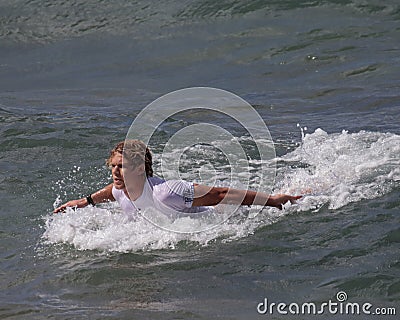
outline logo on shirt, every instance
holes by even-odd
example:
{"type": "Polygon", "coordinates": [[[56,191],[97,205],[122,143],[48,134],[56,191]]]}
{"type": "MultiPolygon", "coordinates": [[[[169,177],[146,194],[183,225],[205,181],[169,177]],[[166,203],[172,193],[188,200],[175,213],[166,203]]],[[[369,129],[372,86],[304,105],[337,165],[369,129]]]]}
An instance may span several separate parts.
{"type": "Polygon", "coordinates": [[[185,204],[188,205],[186,204],[191,204],[193,201],[193,195],[192,190],[185,190],[183,194],[185,204]]]}

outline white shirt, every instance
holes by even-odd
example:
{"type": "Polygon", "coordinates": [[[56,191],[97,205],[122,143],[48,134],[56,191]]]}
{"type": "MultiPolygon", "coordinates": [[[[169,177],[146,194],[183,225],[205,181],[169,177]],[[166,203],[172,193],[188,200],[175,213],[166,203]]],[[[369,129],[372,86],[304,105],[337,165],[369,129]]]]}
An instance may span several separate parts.
{"type": "Polygon", "coordinates": [[[192,183],[180,180],[172,180],[166,181],[157,177],[148,177],[145,182],[142,194],[134,201],[129,199],[123,190],[117,189],[113,186],[112,191],[113,196],[119,204],[124,212],[128,214],[138,214],[138,210],[143,210],[150,207],[155,208],[159,211],[171,217],[175,217],[187,214],[203,212],[213,210],[213,207],[204,206],[192,207],[194,196],[194,184],[192,183]]]}

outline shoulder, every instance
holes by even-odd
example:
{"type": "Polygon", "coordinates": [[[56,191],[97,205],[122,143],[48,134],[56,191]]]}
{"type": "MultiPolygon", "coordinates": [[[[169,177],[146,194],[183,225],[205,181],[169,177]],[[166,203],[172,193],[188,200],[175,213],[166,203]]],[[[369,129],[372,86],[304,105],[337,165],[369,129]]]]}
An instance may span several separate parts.
{"type": "Polygon", "coordinates": [[[188,182],[181,180],[168,180],[154,187],[153,193],[154,197],[165,204],[169,205],[172,207],[180,206],[178,207],[190,207],[193,201],[194,193],[194,183],[188,182]]]}
{"type": "Polygon", "coordinates": [[[161,178],[154,176],[152,177],[148,177],[147,179],[149,183],[152,187],[157,185],[165,183],[165,180],[161,178]]]}
{"type": "Polygon", "coordinates": [[[181,195],[185,195],[188,191],[192,192],[194,187],[194,185],[192,182],[188,182],[183,180],[171,180],[166,182],[167,187],[170,192],[175,193],[181,195]]]}
{"type": "Polygon", "coordinates": [[[157,192],[161,192],[177,194],[183,195],[187,189],[188,189],[192,190],[194,186],[194,183],[185,181],[183,180],[165,180],[158,178],[157,177],[158,180],[153,181],[149,181],[152,185],[154,190],[157,192]]]}

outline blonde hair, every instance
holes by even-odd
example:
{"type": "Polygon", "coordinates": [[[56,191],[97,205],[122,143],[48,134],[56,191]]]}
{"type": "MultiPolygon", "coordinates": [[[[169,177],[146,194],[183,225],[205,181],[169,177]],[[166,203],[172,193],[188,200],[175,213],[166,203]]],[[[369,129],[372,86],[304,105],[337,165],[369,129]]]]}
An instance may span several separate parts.
{"type": "Polygon", "coordinates": [[[152,155],[148,147],[141,141],[136,139],[127,140],[120,142],[111,150],[109,158],[106,161],[106,165],[110,167],[112,159],[116,154],[121,154],[130,162],[135,165],[139,164],[144,162],[145,168],[146,176],[151,177],[153,176],[152,161],[152,155]]]}

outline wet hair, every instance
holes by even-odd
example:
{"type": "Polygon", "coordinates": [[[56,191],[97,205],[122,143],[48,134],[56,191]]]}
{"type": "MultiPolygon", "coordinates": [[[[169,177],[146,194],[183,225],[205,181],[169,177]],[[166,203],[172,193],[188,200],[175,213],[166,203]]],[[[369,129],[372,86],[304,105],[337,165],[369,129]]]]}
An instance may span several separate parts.
{"type": "Polygon", "coordinates": [[[134,166],[139,165],[144,161],[145,167],[146,177],[153,177],[152,160],[152,155],[149,148],[141,141],[136,139],[127,140],[120,142],[111,150],[109,158],[106,161],[106,165],[110,167],[112,159],[116,154],[120,154],[126,159],[134,166]]]}

